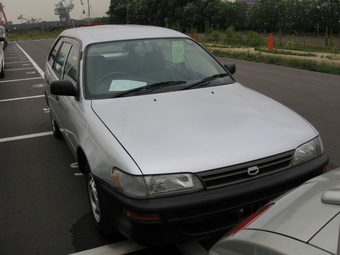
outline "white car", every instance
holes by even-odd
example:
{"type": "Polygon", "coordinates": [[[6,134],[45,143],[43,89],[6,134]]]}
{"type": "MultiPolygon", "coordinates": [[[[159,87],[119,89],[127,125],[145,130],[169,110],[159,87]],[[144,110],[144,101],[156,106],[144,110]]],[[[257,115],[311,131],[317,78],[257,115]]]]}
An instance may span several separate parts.
{"type": "MultiPolygon", "coordinates": [[[[0,78],[4,78],[5,74],[4,75],[5,63],[5,56],[3,47],[0,47],[0,78]]],[[[5,38],[0,36],[0,43],[3,44],[5,43],[5,38]]]]}
{"type": "Polygon", "coordinates": [[[2,37],[5,39],[2,42],[2,47],[4,51],[5,49],[6,48],[8,44],[7,35],[8,30],[3,26],[0,26],[0,37],[2,37]]]}
{"type": "Polygon", "coordinates": [[[308,181],[302,185],[270,203],[259,210],[231,231],[210,249],[209,255],[250,255],[254,254],[273,255],[321,255],[340,254],[339,238],[340,230],[340,168],[338,168],[308,181]]]}
{"type": "Polygon", "coordinates": [[[223,66],[201,45],[188,36],[173,30],[158,27],[131,25],[105,25],[65,30],[56,40],[47,58],[45,71],[46,99],[50,109],[52,129],[56,138],[64,138],[77,161],[81,172],[86,176],[90,204],[97,229],[105,235],[115,229],[142,245],[154,245],[176,243],[205,238],[218,233],[222,233],[271,199],[315,176],[326,171],[328,162],[319,133],[311,124],[291,110],[269,98],[241,85],[231,75],[235,70],[235,65],[230,64],[223,66]]]}

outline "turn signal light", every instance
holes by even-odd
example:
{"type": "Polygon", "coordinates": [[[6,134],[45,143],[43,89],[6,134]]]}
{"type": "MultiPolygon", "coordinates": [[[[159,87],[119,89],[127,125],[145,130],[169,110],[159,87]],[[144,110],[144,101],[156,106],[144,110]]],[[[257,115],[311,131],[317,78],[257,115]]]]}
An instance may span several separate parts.
{"type": "Polygon", "coordinates": [[[328,165],[327,165],[323,167],[322,172],[322,173],[326,173],[328,170],[328,165]]]}
{"type": "Polygon", "coordinates": [[[143,214],[145,213],[139,213],[133,212],[129,210],[125,209],[123,209],[124,214],[128,217],[135,220],[142,221],[160,221],[161,219],[159,214],[155,213],[149,213],[143,214]]]}

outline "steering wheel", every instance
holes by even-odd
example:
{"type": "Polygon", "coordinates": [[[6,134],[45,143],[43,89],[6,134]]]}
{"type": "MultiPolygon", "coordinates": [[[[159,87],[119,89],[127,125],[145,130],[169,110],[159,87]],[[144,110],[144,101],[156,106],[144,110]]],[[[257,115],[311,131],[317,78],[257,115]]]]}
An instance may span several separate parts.
{"type": "Polygon", "coordinates": [[[109,73],[102,77],[98,80],[95,86],[98,86],[102,84],[106,84],[107,81],[110,81],[110,83],[113,79],[114,78],[118,76],[129,76],[126,73],[122,72],[112,72],[110,73],[109,73]]]}

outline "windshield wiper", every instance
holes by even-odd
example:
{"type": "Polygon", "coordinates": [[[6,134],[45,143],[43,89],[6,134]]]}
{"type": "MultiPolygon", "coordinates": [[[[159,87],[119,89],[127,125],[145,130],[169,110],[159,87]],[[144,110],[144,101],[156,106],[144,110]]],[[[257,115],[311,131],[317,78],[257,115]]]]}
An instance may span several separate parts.
{"type": "Polygon", "coordinates": [[[205,78],[197,82],[185,87],[184,89],[183,87],[183,90],[190,89],[194,87],[195,87],[199,86],[203,84],[207,85],[213,80],[225,77],[225,76],[229,76],[229,74],[227,73],[223,73],[219,74],[216,74],[205,78]],[[208,84],[205,84],[206,83],[208,84]]]}
{"type": "Polygon", "coordinates": [[[187,82],[185,81],[168,81],[164,82],[159,82],[143,86],[135,88],[118,93],[111,97],[113,98],[117,97],[121,97],[129,94],[132,93],[140,91],[145,90],[153,89],[166,87],[170,85],[174,85],[183,84],[187,82]]]}

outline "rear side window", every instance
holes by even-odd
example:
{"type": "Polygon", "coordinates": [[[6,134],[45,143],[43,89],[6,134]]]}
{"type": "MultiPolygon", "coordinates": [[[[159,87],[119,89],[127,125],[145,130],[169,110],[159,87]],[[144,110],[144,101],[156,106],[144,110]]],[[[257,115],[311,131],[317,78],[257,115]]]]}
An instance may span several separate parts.
{"type": "Polygon", "coordinates": [[[55,45],[50,53],[49,57],[48,58],[48,63],[52,66],[56,58],[56,56],[62,43],[62,40],[59,40],[55,45]]]}
{"type": "Polygon", "coordinates": [[[68,55],[71,48],[71,44],[64,41],[59,52],[57,53],[56,58],[52,66],[52,69],[55,73],[60,80],[62,76],[62,71],[68,55]]]}

